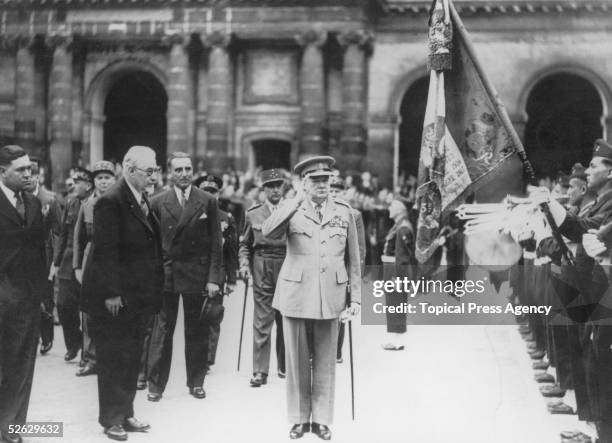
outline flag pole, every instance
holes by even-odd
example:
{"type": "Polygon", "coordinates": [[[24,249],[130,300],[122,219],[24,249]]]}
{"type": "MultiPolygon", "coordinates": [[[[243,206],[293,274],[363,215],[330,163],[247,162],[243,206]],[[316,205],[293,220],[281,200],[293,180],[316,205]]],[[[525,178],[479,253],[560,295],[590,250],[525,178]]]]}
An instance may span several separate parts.
{"type": "MultiPolygon", "coordinates": [[[[531,164],[527,156],[523,145],[510,119],[507,111],[500,99],[496,90],[486,75],[481,65],[468,33],[460,17],[453,4],[452,0],[448,0],[450,12],[455,29],[458,33],[464,44],[467,52],[473,64],[486,91],[491,98],[494,106],[505,128],[515,147],[523,166],[525,175],[533,184],[535,181],[535,173],[531,164]]],[[[574,260],[573,255],[567,246],[561,235],[547,203],[542,203],[540,207],[544,214],[551,228],[554,239],[558,244],[561,250],[562,254],[569,264],[574,265],[574,260]]]]}

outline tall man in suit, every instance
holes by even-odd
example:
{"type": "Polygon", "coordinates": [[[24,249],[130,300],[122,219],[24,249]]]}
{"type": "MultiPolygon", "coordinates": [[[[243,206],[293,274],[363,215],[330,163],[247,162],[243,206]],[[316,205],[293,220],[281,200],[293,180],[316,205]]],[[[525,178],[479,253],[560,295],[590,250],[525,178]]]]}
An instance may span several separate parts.
{"type": "Polygon", "coordinates": [[[149,401],[160,401],[168,380],[171,362],[173,337],[178,313],[179,298],[182,294],[185,319],[185,352],[188,388],[191,395],[202,400],[206,395],[203,385],[208,363],[209,332],[210,324],[202,313],[204,300],[211,304],[220,291],[222,259],[222,239],[217,202],[214,196],[193,186],[193,168],[192,161],[188,154],[176,152],[168,160],[168,169],[174,186],[154,197],[152,201],[152,210],[161,223],[164,264],[164,281],[162,309],[155,319],[149,350],[148,366],[149,382],[149,401]]]}
{"type": "Polygon", "coordinates": [[[90,331],[96,344],[99,400],[99,423],[103,426],[108,437],[117,440],[127,440],[127,431],[146,432],[151,426],[134,418],[133,404],[144,339],[144,324],[153,312],[157,312],[161,305],[161,290],[163,275],[159,222],[150,208],[145,189],[156,182],[158,170],[154,150],[143,146],[134,146],[128,150],[123,161],[123,177],[99,198],[94,208],[92,245],[88,264],[84,271],[82,291],[89,295],[87,308],[90,316],[90,331]]]}
{"type": "Polygon", "coordinates": [[[22,442],[19,433],[9,432],[9,425],[25,423],[29,402],[39,330],[40,303],[45,281],[45,233],[40,201],[32,195],[24,191],[32,186],[31,162],[22,147],[9,145],[0,148],[0,372],[0,432],[2,440],[13,443],[22,442]]]}
{"type": "Polygon", "coordinates": [[[293,199],[287,200],[263,222],[262,231],[263,235],[276,240],[287,234],[287,255],[280,271],[273,304],[283,315],[283,329],[285,340],[287,372],[287,396],[289,421],[294,424],[289,435],[292,439],[301,438],[304,433],[310,430],[324,440],[332,439],[329,427],[333,420],[338,321],[359,312],[361,293],[360,259],[356,225],[351,207],[344,201],[329,197],[331,169],[335,161],[331,156],[317,156],[302,161],[295,166],[294,172],[302,177],[303,190],[293,199]],[[349,283],[351,287],[350,300],[347,307],[346,291],[349,283]],[[309,327],[312,332],[312,342],[307,339],[309,327]],[[312,367],[308,360],[312,354],[312,367]]]}
{"type": "Polygon", "coordinates": [[[262,187],[267,199],[261,204],[255,205],[248,209],[246,215],[245,229],[241,237],[239,253],[240,261],[240,273],[243,278],[248,278],[252,269],[253,281],[254,311],[253,316],[253,377],[250,381],[250,386],[259,387],[267,383],[271,348],[272,325],[276,322],[276,351],[279,377],[284,379],[286,370],[282,320],[280,312],[273,308],[273,300],[280,270],[286,255],[286,237],[281,236],[276,239],[265,238],[262,234],[262,224],[277,208],[282,198],[284,185],[284,175],[281,169],[262,170],[261,177],[262,187]]]}

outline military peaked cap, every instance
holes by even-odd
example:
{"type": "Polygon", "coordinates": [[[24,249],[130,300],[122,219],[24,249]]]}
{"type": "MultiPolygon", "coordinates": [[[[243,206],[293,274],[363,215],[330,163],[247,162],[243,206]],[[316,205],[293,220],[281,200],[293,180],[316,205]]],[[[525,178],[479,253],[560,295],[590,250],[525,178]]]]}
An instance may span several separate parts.
{"type": "Polygon", "coordinates": [[[335,159],[330,156],[316,156],[300,161],[294,168],[294,172],[302,177],[321,176],[332,176],[333,174],[332,168],[335,163],[335,159]]]}
{"type": "Polygon", "coordinates": [[[267,184],[277,182],[281,182],[285,180],[284,173],[282,169],[268,169],[262,171],[260,175],[261,182],[264,186],[267,184]]]}

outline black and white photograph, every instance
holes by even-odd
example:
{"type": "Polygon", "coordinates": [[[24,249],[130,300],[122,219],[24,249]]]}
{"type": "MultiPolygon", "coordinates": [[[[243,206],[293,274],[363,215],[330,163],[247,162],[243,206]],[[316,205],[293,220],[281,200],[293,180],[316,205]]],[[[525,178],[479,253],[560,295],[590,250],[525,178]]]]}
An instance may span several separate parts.
{"type": "Polygon", "coordinates": [[[0,443],[101,443],[109,440],[154,443],[333,441],[340,443],[612,443],[612,0],[0,0],[0,443]]]}

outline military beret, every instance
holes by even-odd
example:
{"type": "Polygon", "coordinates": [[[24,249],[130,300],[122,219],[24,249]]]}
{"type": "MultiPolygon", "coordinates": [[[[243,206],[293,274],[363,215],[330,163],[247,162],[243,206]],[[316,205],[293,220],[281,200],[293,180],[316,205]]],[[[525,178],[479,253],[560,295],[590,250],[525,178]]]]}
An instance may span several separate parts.
{"type": "Polygon", "coordinates": [[[212,175],[206,175],[197,178],[194,182],[194,185],[199,188],[209,192],[217,192],[223,187],[223,183],[222,179],[216,176],[212,175]]]}
{"type": "Polygon", "coordinates": [[[612,145],[611,145],[603,139],[598,139],[594,142],[593,157],[602,157],[612,161],[612,145]]]}
{"type": "Polygon", "coordinates": [[[585,167],[581,164],[579,163],[575,163],[577,164],[574,164],[571,171],[570,180],[575,178],[580,180],[585,181],[587,180],[586,171],[585,167]]]}
{"type": "Polygon", "coordinates": [[[294,168],[294,172],[302,177],[319,176],[329,176],[333,175],[332,167],[335,165],[335,159],[330,156],[314,156],[301,161],[294,168]]]}
{"type": "Polygon", "coordinates": [[[92,183],[93,179],[92,173],[88,170],[84,168],[75,168],[73,175],[72,173],[72,178],[74,182],[79,181],[85,181],[91,183],[92,183]]]}
{"type": "Polygon", "coordinates": [[[283,181],[284,183],[285,178],[284,173],[282,169],[268,169],[262,171],[260,175],[261,182],[263,186],[270,183],[279,182],[283,181]]]}
{"type": "Polygon", "coordinates": [[[571,177],[563,173],[559,173],[557,180],[557,183],[563,187],[569,187],[569,182],[571,177]]]}
{"type": "Polygon", "coordinates": [[[339,177],[335,176],[331,179],[330,183],[330,187],[338,189],[343,190],[345,189],[345,184],[343,180],[339,177]]]}
{"type": "Polygon", "coordinates": [[[93,165],[92,172],[92,176],[94,177],[98,174],[104,172],[110,173],[112,175],[116,174],[115,173],[115,168],[112,162],[104,160],[102,160],[97,162],[93,165]]]}

